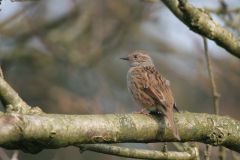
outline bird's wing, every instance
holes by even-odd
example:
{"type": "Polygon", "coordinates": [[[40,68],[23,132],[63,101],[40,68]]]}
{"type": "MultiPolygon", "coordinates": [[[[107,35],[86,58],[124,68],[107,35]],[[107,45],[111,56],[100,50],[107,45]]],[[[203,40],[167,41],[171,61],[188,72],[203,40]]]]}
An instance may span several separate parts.
{"type": "Polygon", "coordinates": [[[170,89],[169,84],[155,68],[152,68],[144,71],[147,71],[144,73],[145,77],[143,79],[145,80],[144,85],[144,91],[150,96],[162,105],[163,107],[159,106],[161,105],[156,105],[159,111],[160,110],[168,117],[169,123],[170,123],[175,137],[179,140],[180,140],[180,138],[179,133],[174,120],[173,112],[173,108],[176,109],[176,104],[173,97],[170,89]]]}
{"type": "Polygon", "coordinates": [[[151,97],[159,102],[160,102],[160,105],[161,103],[164,107],[169,108],[171,107],[169,106],[161,92],[159,93],[160,92],[153,87],[149,86],[149,87],[144,89],[147,94],[151,96],[151,97]]]}
{"type": "Polygon", "coordinates": [[[154,71],[156,72],[145,72],[145,78],[146,80],[144,86],[144,91],[150,96],[161,104],[166,108],[168,108],[173,107],[171,102],[175,102],[172,96],[170,88],[167,82],[158,72],[159,71],[154,71]]]}

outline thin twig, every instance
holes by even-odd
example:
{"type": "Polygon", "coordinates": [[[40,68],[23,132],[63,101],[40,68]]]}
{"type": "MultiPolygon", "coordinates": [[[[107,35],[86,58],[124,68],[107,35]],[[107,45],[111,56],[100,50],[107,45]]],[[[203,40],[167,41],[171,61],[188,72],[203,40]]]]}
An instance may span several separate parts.
{"type": "Polygon", "coordinates": [[[219,110],[218,99],[220,95],[218,94],[216,90],[216,86],[213,76],[212,70],[211,67],[212,69],[211,65],[210,58],[208,51],[207,41],[206,37],[203,37],[204,43],[204,45],[206,57],[208,68],[208,70],[210,78],[212,91],[214,99],[214,106],[215,114],[218,115],[219,115],[219,110]]]}
{"type": "Polygon", "coordinates": [[[204,151],[204,156],[206,160],[210,160],[211,150],[211,145],[207,144],[206,147],[207,151],[204,151]]]}
{"type": "Polygon", "coordinates": [[[220,146],[219,149],[219,159],[222,160],[226,160],[226,149],[222,146],[220,146]]]}

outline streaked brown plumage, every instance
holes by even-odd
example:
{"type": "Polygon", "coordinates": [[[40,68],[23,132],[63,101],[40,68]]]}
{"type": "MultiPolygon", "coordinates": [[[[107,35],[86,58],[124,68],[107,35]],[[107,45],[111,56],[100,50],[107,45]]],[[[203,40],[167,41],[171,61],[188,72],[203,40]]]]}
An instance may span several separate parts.
{"type": "Polygon", "coordinates": [[[174,120],[173,112],[173,108],[179,112],[177,108],[176,109],[176,104],[169,86],[169,81],[163,78],[163,76],[159,73],[155,67],[152,58],[144,51],[139,50],[135,51],[127,57],[120,59],[129,60],[130,68],[127,74],[127,80],[128,90],[132,98],[137,104],[143,108],[140,112],[133,112],[138,113],[149,115],[148,113],[144,113],[145,110],[149,110],[151,112],[163,112],[168,118],[172,128],[175,137],[180,141],[180,137],[174,120]]]}

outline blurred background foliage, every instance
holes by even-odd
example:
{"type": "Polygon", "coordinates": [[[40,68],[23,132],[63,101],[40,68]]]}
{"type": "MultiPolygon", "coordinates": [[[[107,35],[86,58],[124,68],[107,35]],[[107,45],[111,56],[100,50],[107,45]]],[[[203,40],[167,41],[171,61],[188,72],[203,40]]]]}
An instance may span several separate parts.
{"type": "MultiPolygon", "coordinates": [[[[112,114],[129,113],[140,110],[128,95],[126,84],[126,75],[129,67],[127,62],[120,60],[119,57],[123,57],[138,49],[145,50],[153,57],[156,67],[163,76],[171,82],[171,88],[179,110],[184,111],[214,114],[214,108],[211,87],[207,70],[202,37],[192,32],[177,19],[161,2],[151,3],[135,0],[96,0],[92,1],[80,0],[59,1],[55,0],[42,0],[37,2],[26,2],[22,3],[2,1],[0,16],[0,31],[1,35],[0,50],[0,63],[7,81],[30,106],[39,106],[45,113],[64,114],[112,114]]],[[[220,115],[227,115],[239,120],[240,78],[240,66],[239,59],[231,55],[211,41],[208,40],[214,76],[220,96],[220,115]]],[[[218,11],[222,8],[219,0],[206,1],[188,0],[193,5],[210,9],[213,17],[217,22],[231,30],[235,35],[239,37],[240,2],[236,0],[228,0],[227,4],[229,8],[237,9],[231,13],[231,17],[226,13],[218,11]]],[[[19,159],[29,160],[34,159],[56,160],[73,159],[127,159],[119,157],[90,152],[80,154],[77,148],[69,147],[56,150],[45,150],[36,155],[27,154],[20,152],[19,159]]],[[[161,150],[163,143],[154,144],[121,144],[121,146],[137,148],[161,150]]],[[[211,157],[215,159],[218,153],[218,148],[214,146],[211,157]]],[[[202,144],[200,148],[202,156],[206,146],[202,144]]],[[[10,157],[14,152],[5,150],[10,157]]],[[[175,150],[170,143],[169,150],[175,150]]],[[[4,108],[0,106],[0,111],[4,108]]]]}

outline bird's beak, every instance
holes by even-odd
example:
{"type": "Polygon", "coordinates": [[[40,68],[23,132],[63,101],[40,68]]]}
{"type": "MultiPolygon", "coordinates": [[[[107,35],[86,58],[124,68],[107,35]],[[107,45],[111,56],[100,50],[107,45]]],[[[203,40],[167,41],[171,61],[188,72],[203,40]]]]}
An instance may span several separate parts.
{"type": "Polygon", "coordinates": [[[123,57],[119,59],[128,60],[130,59],[127,57],[123,57]]]}

